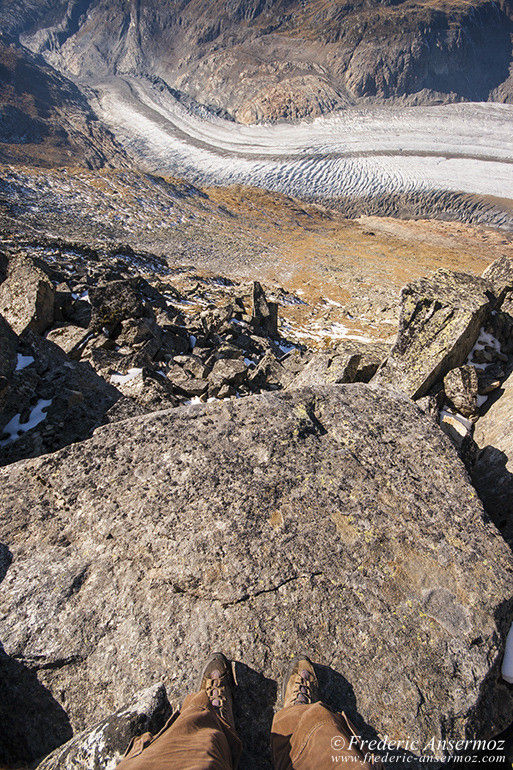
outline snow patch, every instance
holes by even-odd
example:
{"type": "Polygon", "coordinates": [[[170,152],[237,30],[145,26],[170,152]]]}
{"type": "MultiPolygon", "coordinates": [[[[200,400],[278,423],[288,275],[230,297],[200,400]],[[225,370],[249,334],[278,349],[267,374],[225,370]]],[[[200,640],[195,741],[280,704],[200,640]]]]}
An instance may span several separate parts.
{"type": "Polygon", "coordinates": [[[34,357],[30,356],[24,356],[18,353],[17,356],[17,362],[16,371],[20,371],[22,370],[34,362],[34,357]]]}
{"type": "Polygon", "coordinates": [[[488,363],[476,363],[472,360],[474,352],[485,349],[486,345],[494,349],[499,353],[501,353],[501,343],[491,334],[486,332],[482,326],[478,338],[467,358],[467,363],[473,366],[477,369],[484,370],[488,365],[488,363]]]}
{"type": "Polygon", "coordinates": [[[142,373],[142,368],[130,368],[125,376],[119,373],[112,374],[110,380],[111,384],[117,384],[119,385],[127,383],[134,379],[140,374],[142,373]]]}
{"type": "Polygon", "coordinates": [[[3,429],[3,434],[8,434],[8,438],[0,440],[0,446],[5,446],[19,439],[22,434],[30,430],[46,419],[47,415],[44,411],[50,407],[52,400],[48,400],[40,399],[30,413],[27,422],[21,424],[21,414],[15,415],[3,429]]]}

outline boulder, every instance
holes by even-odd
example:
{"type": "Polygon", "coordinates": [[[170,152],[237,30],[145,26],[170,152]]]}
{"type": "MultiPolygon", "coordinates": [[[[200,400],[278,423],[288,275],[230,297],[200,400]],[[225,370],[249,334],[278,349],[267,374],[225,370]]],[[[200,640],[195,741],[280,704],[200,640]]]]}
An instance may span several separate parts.
{"type": "Polygon", "coordinates": [[[482,277],[492,285],[494,293],[498,299],[498,305],[504,311],[510,313],[513,311],[513,260],[505,255],[495,261],[485,269],[482,277]]]}
{"type": "Polygon", "coordinates": [[[302,370],[292,381],[290,387],[297,388],[326,384],[345,383],[353,382],[357,372],[361,357],[359,353],[349,351],[340,353],[338,351],[316,352],[309,362],[302,370]]]}
{"type": "Polygon", "coordinates": [[[173,360],[177,364],[191,377],[199,379],[204,379],[208,373],[208,369],[200,357],[196,355],[182,355],[180,356],[175,356],[173,360]]]}
{"type": "Polygon", "coordinates": [[[135,695],[130,702],[89,729],[81,732],[66,743],[58,748],[37,765],[37,770],[110,770],[114,770],[123,757],[132,737],[148,732],[155,734],[161,729],[172,713],[164,685],[160,684],[151,687],[135,695]]]}
{"type": "Polygon", "coordinates": [[[365,342],[348,339],[337,344],[336,349],[337,354],[341,355],[354,354],[359,354],[360,360],[355,374],[354,381],[363,382],[369,382],[375,374],[379,367],[388,357],[391,347],[390,343],[382,342],[365,342]]]}
{"type": "Polygon", "coordinates": [[[513,372],[504,382],[501,388],[489,396],[489,407],[476,424],[474,438],[480,450],[473,474],[474,485],[489,514],[509,542],[513,547],[513,432],[511,428],[513,420],[513,372]]]}
{"type": "Polygon", "coordinates": [[[236,359],[219,359],[214,365],[208,377],[209,385],[209,391],[210,395],[214,396],[218,395],[219,390],[225,385],[232,385],[236,387],[242,384],[248,372],[248,368],[243,361],[236,359]]]}
{"type": "Polygon", "coordinates": [[[248,380],[252,388],[256,390],[278,390],[287,387],[295,376],[278,361],[270,349],[265,354],[256,367],[250,374],[248,380]]]}
{"type": "Polygon", "coordinates": [[[191,376],[183,369],[177,365],[169,367],[166,376],[173,386],[173,390],[180,394],[190,397],[195,397],[206,393],[209,385],[208,381],[202,378],[196,378],[191,376]]]}
{"type": "Polygon", "coordinates": [[[126,319],[122,324],[122,330],[116,340],[118,345],[139,348],[150,343],[155,355],[162,343],[162,336],[161,331],[155,322],[149,318],[126,319]]]}
{"type": "Polygon", "coordinates": [[[80,359],[81,355],[88,341],[92,338],[93,334],[87,330],[81,327],[72,325],[67,325],[51,330],[45,338],[56,344],[73,359],[80,359]]]}
{"type": "Polygon", "coordinates": [[[43,271],[26,255],[20,254],[10,259],[7,279],[0,286],[0,311],[13,329],[18,336],[28,329],[41,335],[51,324],[54,317],[54,301],[55,291],[53,285],[43,271]]]}
{"type": "Polygon", "coordinates": [[[144,313],[144,304],[137,289],[138,285],[137,279],[112,281],[89,289],[89,298],[92,308],[91,326],[95,331],[106,327],[114,336],[120,329],[121,322],[128,319],[141,318],[144,313]]]}
{"type": "Polygon", "coordinates": [[[122,375],[120,379],[115,375],[111,377],[111,382],[116,385],[120,392],[125,396],[135,401],[147,411],[156,411],[167,408],[177,406],[179,402],[174,392],[172,383],[162,374],[157,373],[144,366],[140,368],[135,367],[129,370],[127,375],[122,375]]]}
{"type": "Polygon", "coordinates": [[[258,281],[254,281],[252,285],[252,319],[253,325],[257,328],[261,328],[264,332],[270,336],[277,336],[278,332],[278,304],[267,300],[265,293],[261,285],[258,281]]]}
{"type": "MultiPolygon", "coordinates": [[[[202,662],[210,651],[218,648],[243,665],[235,712],[245,747],[244,768],[269,768],[269,727],[284,666],[296,650],[306,648],[319,664],[324,696],[334,708],[344,708],[359,730],[421,742],[491,736],[511,722],[512,692],[498,675],[507,630],[512,619],[513,567],[511,552],[485,514],[452,445],[434,422],[402,395],[361,383],[264,394],[238,400],[182,407],[100,427],[88,441],[0,470],[0,539],[13,555],[0,588],[0,635],[6,656],[27,668],[68,717],[74,730],[82,731],[124,704],[146,683],[165,682],[170,699],[179,701],[194,688],[202,662]]],[[[31,703],[32,690],[19,687],[20,720],[31,703]]],[[[27,759],[33,735],[29,713],[26,726],[27,759]]],[[[47,739],[61,740],[62,732],[48,725],[47,739]]]]}
{"type": "Polygon", "coordinates": [[[477,339],[482,322],[493,298],[491,285],[484,279],[439,268],[431,278],[421,278],[407,285],[401,292],[401,313],[397,338],[388,358],[372,380],[376,384],[399,390],[416,399],[426,395],[436,381],[443,378],[447,372],[463,364],[477,339]]]}
{"type": "Polygon", "coordinates": [[[462,415],[466,418],[476,416],[478,410],[477,405],[478,387],[479,389],[477,372],[473,366],[467,365],[452,370],[446,375],[443,381],[445,394],[451,405],[462,415]]]}

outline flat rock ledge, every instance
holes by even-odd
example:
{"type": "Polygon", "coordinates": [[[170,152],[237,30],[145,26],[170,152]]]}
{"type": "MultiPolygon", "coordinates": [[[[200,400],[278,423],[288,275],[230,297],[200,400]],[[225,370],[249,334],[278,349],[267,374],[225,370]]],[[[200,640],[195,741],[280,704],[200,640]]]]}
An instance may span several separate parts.
{"type": "Polygon", "coordinates": [[[407,397],[372,385],[352,384],[263,394],[251,398],[181,407],[102,426],[89,440],[40,458],[21,461],[0,470],[0,579],[0,632],[4,688],[16,681],[16,709],[0,698],[0,721],[9,727],[0,738],[0,756],[17,751],[18,759],[39,757],[126,704],[142,689],[164,681],[169,699],[180,700],[195,687],[198,670],[209,651],[219,649],[242,663],[236,714],[245,746],[244,768],[269,768],[268,734],[283,666],[298,649],[306,649],[319,664],[326,701],[345,710],[363,733],[421,742],[491,736],[507,726],[513,705],[510,688],[500,680],[499,669],[513,604],[513,565],[511,552],[485,514],[451,442],[407,397]],[[33,717],[34,704],[44,713],[44,731],[33,717]]]}

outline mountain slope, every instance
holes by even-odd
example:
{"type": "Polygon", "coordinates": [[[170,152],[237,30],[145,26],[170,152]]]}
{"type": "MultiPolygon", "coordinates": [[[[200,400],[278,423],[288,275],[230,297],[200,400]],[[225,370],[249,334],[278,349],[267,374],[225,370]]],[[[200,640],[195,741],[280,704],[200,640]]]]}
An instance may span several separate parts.
{"type": "Polygon", "coordinates": [[[510,101],[513,97],[512,51],[513,13],[511,3],[497,4],[488,0],[440,0],[389,2],[358,0],[350,4],[336,0],[163,0],[18,0],[14,3],[1,0],[0,17],[3,27],[54,65],[86,82],[113,74],[151,75],[163,78],[168,85],[217,110],[225,110],[241,122],[300,118],[315,115],[364,99],[408,99],[410,103],[461,100],[485,100],[510,101]]]}
{"type": "Polygon", "coordinates": [[[51,167],[56,165],[73,164],[96,168],[111,164],[115,160],[117,166],[126,164],[125,155],[108,131],[103,127],[90,108],[85,97],[76,85],[47,65],[41,57],[35,56],[25,49],[8,42],[5,37],[0,36],[0,160],[7,162],[28,162],[51,167]]]}

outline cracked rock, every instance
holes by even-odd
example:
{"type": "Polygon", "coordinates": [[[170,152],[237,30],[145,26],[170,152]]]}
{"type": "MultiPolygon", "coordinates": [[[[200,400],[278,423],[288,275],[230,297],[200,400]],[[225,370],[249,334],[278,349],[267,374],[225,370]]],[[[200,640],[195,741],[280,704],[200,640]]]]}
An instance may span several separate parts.
{"type": "MultiPolygon", "coordinates": [[[[56,744],[94,724],[129,701],[144,683],[164,682],[170,699],[179,701],[196,686],[197,669],[210,649],[222,649],[230,658],[243,662],[248,685],[239,689],[237,708],[252,719],[240,719],[240,734],[246,746],[244,768],[269,768],[268,737],[270,714],[286,659],[306,646],[315,662],[324,663],[323,680],[331,703],[379,733],[418,740],[421,747],[431,740],[458,740],[472,734],[490,738],[509,725],[513,703],[511,690],[497,675],[511,618],[513,562],[510,550],[486,516],[452,444],[433,421],[404,396],[371,385],[349,384],[263,394],[236,400],[180,407],[102,426],[87,440],[43,457],[0,468],[0,543],[5,544],[0,592],[0,635],[7,660],[31,676],[21,677],[17,697],[20,710],[31,707],[35,692],[61,715],[45,728],[45,741],[56,744]]],[[[41,748],[41,731],[33,731],[30,719],[21,724],[25,761],[33,760],[41,748]]],[[[0,734],[0,755],[7,737],[0,734]]]]}
{"type": "Polygon", "coordinates": [[[421,278],[407,285],[401,292],[401,314],[397,338],[388,358],[373,378],[372,382],[404,392],[413,399],[420,398],[428,393],[431,387],[449,371],[463,364],[478,337],[480,328],[493,298],[492,285],[484,279],[439,268],[431,278],[421,278]]]}

